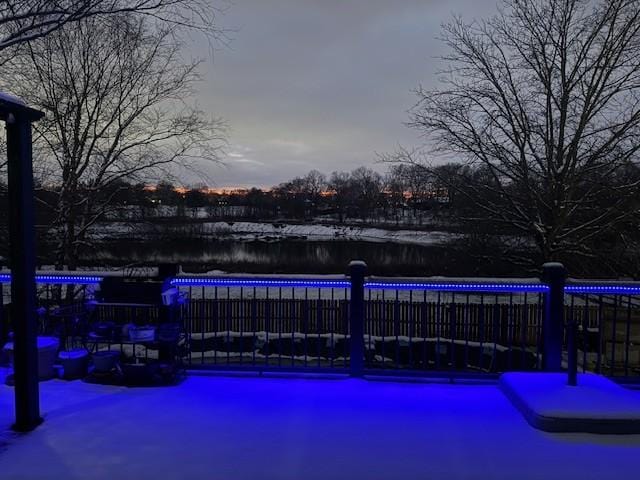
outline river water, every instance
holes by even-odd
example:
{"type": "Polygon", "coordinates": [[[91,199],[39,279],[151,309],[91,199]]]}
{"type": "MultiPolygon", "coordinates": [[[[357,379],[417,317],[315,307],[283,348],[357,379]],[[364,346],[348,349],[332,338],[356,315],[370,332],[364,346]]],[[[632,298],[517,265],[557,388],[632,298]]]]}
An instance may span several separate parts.
{"type": "Polygon", "coordinates": [[[494,275],[502,273],[514,274],[512,266],[497,264],[488,269],[485,263],[472,257],[469,252],[450,245],[425,245],[389,242],[373,242],[357,240],[328,240],[280,239],[271,241],[253,240],[222,239],[218,240],[160,241],[145,241],[121,240],[107,242],[87,253],[84,262],[87,266],[113,265],[152,265],[160,263],[175,263],[183,265],[184,271],[201,272],[216,270],[231,272],[264,273],[345,273],[350,260],[365,260],[370,274],[379,275],[429,276],[434,275],[461,276],[482,275],[494,275]]]}

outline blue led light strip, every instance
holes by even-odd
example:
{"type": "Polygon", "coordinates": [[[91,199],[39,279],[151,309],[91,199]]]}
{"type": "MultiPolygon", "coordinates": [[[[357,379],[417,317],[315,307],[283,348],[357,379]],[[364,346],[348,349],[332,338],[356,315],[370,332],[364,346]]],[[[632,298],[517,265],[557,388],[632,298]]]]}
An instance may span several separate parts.
{"type": "MultiPolygon", "coordinates": [[[[36,275],[36,282],[43,284],[82,284],[86,285],[91,284],[99,284],[103,279],[103,277],[94,276],[72,275],[36,275]]],[[[11,283],[11,274],[0,274],[0,283],[11,283]]]]}
{"type": "Polygon", "coordinates": [[[379,282],[366,282],[365,288],[381,290],[421,290],[444,291],[488,292],[503,292],[512,293],[539,292],[543,293],[548,291],[548,286],[544,284],[518,284],[476,283],[403,283],[379,282]]]}
{"type": "Polygon", "coordinates": [[[640,286],[622,285],[567,285],[565,288],[565,293],[572,294],[607,294],[630,295],[640,295],[640,286]]]}
{"type": "Polygon", "coordinates": [[[96,284],[100,283],[103,279],[103,277],[93,276],[88,276],[62,275],[36,275],[36,283],[61,284],[96,284]]]}
{"type": "MultiPolygon", "coordinates": [[[[544,293],[549,291],[548,285],[531,283],[527,284],[505,283],[458,283],[454,282],[436,283],[366,282],[365,288],[376,290],[420,290],[443,291],[523,293],[527,292],[544,293]]],[[[196,277],[177,277],[170,282],[176,286],[207,286],[240,287],[339,288],[351,288],[351,283],[347,280],[324,280],[302,279],[298,280],[276,279],[218,278],[196,277]]],[[[592,284],[586,285],[574,284],[565,286],[565,294],[583,294],[640,295],[640,285],[618,285],[592,284]]],[[[36,282],[42,284],[99,284],[104,277],[87,275],[58,275],[36,275],[36,282]]],[[[0,274],[0,283],[11,283],[11,274],[0,274]]]]}
{"type": "Polygon", "coordinates": [[[348,281],[314,280],[308,280],[302,279],[298,280],[274,279],[242,279],[244,278],[232,279],[209,278],[203,277],[176,277],[170,283],[175,286],[211,286],[234,287],[271,287],[326,288],[350,288],[352,284],[348,281]]]}

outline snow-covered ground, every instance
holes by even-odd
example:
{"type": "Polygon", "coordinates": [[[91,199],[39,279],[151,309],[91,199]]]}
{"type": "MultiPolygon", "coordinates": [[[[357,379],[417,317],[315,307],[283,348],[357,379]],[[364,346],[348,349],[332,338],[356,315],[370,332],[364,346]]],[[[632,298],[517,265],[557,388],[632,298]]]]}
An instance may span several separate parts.
{"type": "Polygon", "coordinates": [[[117,222],[97,225],[91,235],[97,239],[110,239],[126,237],[133,238],[146,238],[156,235],[166,235],[174,229],[190,229],[188,234],[198,236],[216,238],[231,238],[237,240],[272,240],[295,239],[318,240],[355,240],[375,242],[392,242],[431,245],[442,244],[455,239],[459,236],[450,232],[440,231],[398,230],[353,226],[309,224],[267,223],[257,222],[227,222],[220,221],[202,223],[190,226],[137,223],[132,224],[117,222]]]}
{"type": "Polygon", "coordinates": [[[311,240],[347,239],[352,240],[411,243],[428,245],[444,243],[454,238],[454,235],[448,232],[405,230],[389,230],[376,228],[353,226],[307,224],[300,225],[282,223],[278,224],[250,222],[215,222],[206,225],[208,231],[220,234],[231,235],[237,238],[296,238],[305,237],[311,240]]]}
{"type": "MultiPolygon", "coordinates": [[[[44,424],[28,435],[18,436],[5,430],[0,437],[0,478],[112,479],[305,479],[490,479],[494,480],[555,479],[636,479],[640,452],[640,436],[604,436],[584,434],[549,434],[533,429],[494,385],[459,385],[379,382],[351,379],[330,380],[310,379],[203,377],[191,376],[178,387],[129,389],[55,380],[41,383],[44,424]]],[[[3,384],[0,388],[0,426],[5,427],[11,422],[13,390],[3,384]]]]}

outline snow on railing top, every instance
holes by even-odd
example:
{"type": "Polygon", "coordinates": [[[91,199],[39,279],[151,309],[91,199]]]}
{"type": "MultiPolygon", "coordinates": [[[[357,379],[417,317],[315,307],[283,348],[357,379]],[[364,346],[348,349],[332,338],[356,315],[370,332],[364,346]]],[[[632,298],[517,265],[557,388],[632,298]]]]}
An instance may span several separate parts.
{"type": "Polygon", "coordinates": [[[416,279],[388,279],[373,281],[369,281],[365,283],[365,288],[375,290],[418,290],[437,291],[460,292],[481,292],[504,293],[546,293],[550,288],[545,284],[536,279],[503,279],[505,280],[476,278],[476,279],[433,278],[420,280],[416,279]]]}
{"type": "Polygon", "coordinates": [[[351,288],[351,282],[347,279],[339,279],[345,277],[339,277],[330,279],[322,278],[308,278],[300,277],[296,278],[275,276],[263,277],[223,277],[182,276],[171,279],[171,284],[178,287],[183,286],[200,286],[223,287],[245,287],[268,288],[274,287],[293,288],[351,288]]]}
{"type": "MultiPolygon", "coordinates": [[[[104,277],[83,275],[71,275],[49,274],[44,275],[36,275],[36,283],[45,284],[75,284],[82,285],[97,284],[101,282],[104,277]]],[[[0,274],[0,283],[11,283],[11,274],[0,274]]]]}
{"type": "MultiPolygon", "coordinates": [[[[463,278],[431,277],[427,278],[413,277],[409,278],[377,277],[367,277],[364,287],[371,290],[412,290],[462,292],[520,293],[545,293],[549,291],[549,287],[536,278],[463,278]]],[[[212,276],[211,275],[182,275],[172,278],[171,284],[178,287],[196,286],[213,287],[297,288],[351,288],[350,277],[343,275],[322,275],[314,276],[290,274],[276,275],[262,275],[232,274],[212,276]]],[[[564,293],[571,294],[636,295],[640,295],[640,282],[568,279],[564,293]]],[[[36,273],[36,282],[42,284],[73,284],[84,285],[99,284],[106,276],[124,276],[122,272],[102,271],[73,273],[54,271],[36,273]]],[[[9,271],[0,272],[0,283],[11,283],[11,275],[9,271]]]]}
{"type": "MultiPolygon", "coordinates": [[[[409,278],[399,278],[386,279],[370,277],[364,286],[369,289],[464,291],[477,292],[545,292],[549,289],[537,279],[517,279],[510,280],[488,279],[481,279],[409,278]]],[[[351,284],[348,277],[342,276],[307,277],[286,275],[239,276],[227,275],[223,276],[182,276],[174,278],[171,282],[173,286],[246,287],[267,288],[271,287],[314,288],[350,288],[351,284]]]]}
{"type": "MultiPolygon", "coordinates": [[[[462,292],[522,293],[545,293],[549,291],[548,285],[535,278],[453,278],[441,277],[419,278],[380,278],[370,277],[369,281],[365,283],[365,288],[376,290],[416,290],[462,292]]],[[[640,282],[628,282],[597,280],[581,280],[569,279],[565,287],[565,293],[570,294],[640,295],[640,282]]]]}
{"type": "MultiPolygon", "coordinates": [[[[141,277],[145,278],[154,276],[157,269],[148,269],[138,274],[133,275],[129,272],[121,270],[92,270],[72,272],[68,271],[45,270],[36,271],[36,283],[43,284],[71,284],[84,285],[99,284],[106,277],[141,277]]],[[[11,283],[11,272],[3,269],[0,273],[0,283],[11,283]]]]}
{"type": "Polygon", "coordinates": [[[568,279],[565,288],[565,293],[572,294],[597,294],[620,295],[640,295],[640,282],[626,281],[587,280],[573,279],[568,279]]]}

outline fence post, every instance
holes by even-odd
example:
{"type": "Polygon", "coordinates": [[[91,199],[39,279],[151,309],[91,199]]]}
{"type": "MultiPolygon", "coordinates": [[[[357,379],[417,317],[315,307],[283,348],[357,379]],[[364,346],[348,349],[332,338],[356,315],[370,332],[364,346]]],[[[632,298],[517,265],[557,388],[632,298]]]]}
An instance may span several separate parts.
{"type": "Polygon", "coordinates": [[[362,377],[364,372],[364,280],[367,267],[366,263],[362,261],[352,261],[349,265],[351,288],[349,317],[350,331],[350,374],[354,377],[362,377]]]}
{"type": "Polygon", "coordinates": [[[543,370],[549,372],[558,372],[562,370],[562,353],[564,326],[564,293],[565,281],[567,277],[567,272],[564,266],[560,263],[551,262],[543,264],[542,281],[549,286],[549,291],[546,298],[545,305],[545,314],[543,326],[543,370]]]}
{"type": "Polygon", "coordinates": [[[567,339],[568,361],[567,369],[568,377],[568,386],[577,386],[577,360],[578,356],[577,349],[577,323],[573,312],[572,310],[567,325],[567,339]]]}

